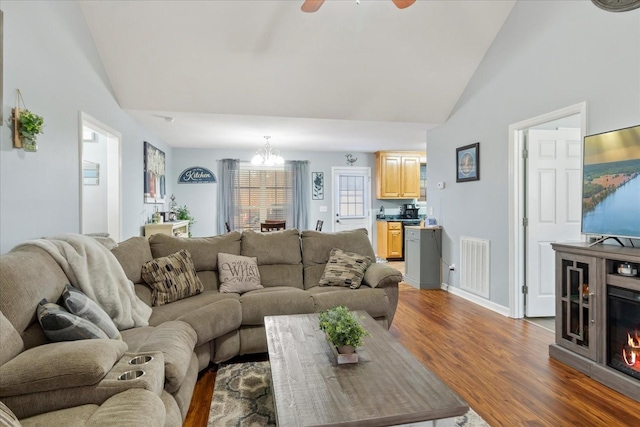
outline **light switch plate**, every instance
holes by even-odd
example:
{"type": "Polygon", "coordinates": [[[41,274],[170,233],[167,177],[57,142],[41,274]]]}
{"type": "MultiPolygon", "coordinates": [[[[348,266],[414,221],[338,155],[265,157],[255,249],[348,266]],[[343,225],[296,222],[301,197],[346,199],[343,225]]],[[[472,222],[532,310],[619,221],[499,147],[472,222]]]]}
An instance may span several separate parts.
{"type": "Polygon", "coordinates": [[[444,189],[445,187],[445,182],[438,182],[437,185],[439,189],[444,189]]]}
{"type": "Polygon", "coordinates": [[[328,206],[320,206],[319,209],[320,212],[328,212],[328,206]]]}

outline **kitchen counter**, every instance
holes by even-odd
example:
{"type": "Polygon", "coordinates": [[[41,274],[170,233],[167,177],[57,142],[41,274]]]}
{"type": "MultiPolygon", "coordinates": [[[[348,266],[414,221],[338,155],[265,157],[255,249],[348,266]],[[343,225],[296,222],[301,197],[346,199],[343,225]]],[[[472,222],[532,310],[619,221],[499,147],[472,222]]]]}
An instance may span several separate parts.
{"type": "Polygon", "coordinates": [[[424,217],[420,217],[412,219],[396,217],[394,216],[385,216],[385,218],[376,218],[377,221],[396,222],[420,221],[425,219],[424,217]]]}

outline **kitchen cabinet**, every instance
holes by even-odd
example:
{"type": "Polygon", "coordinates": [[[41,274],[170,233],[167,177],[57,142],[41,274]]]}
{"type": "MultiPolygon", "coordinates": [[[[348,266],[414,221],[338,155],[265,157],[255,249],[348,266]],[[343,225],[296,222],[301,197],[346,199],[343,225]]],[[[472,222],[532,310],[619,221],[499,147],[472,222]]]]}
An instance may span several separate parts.
{"type": "Polygon", "coordinates": [[[400,152],[380,151],[376,153],[376,197],[379,199],[411,199],[420,197],[420,176],[421,156],[421,152],[400,152]]]}
{"type": "Polygon", "coordinates": [[[403,256],[403,230],[401,222],[387,221],[377,221],[377,256],[386,259],[401,259],[403,256]]]}
{"type": "Polygon", "coordinates": [[[407,226],[405,229],[405,269],[404,282],[419,289],[440,289],[441,285],[441,258],[440,249],[442,245],[441,227],[431,227],[407,226]]]}

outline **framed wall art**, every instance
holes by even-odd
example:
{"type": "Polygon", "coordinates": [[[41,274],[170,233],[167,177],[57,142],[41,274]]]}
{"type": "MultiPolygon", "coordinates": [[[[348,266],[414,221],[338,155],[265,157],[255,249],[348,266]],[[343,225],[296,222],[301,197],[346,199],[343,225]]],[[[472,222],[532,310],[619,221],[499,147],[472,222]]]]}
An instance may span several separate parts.
{"type": "Polygon", "coordinates": [[[312,172],[312,200],[324,200],[324,172],[312,172]]]}
{"type": "Polygon", "coordinates": [[[155,147],[151,144],[145,141],[144,144],[144,203],[157,204],[165,202],[166,192],[165,159],[165,153],[155,147]]]}
{"type": "Polygon", "coordinates": [[[99,179],[100,175],[100,166],[98,163],[85,160],[83,160],[83,185],[99,185],[100,183],[99,179]]]}
{"type": "Polygon", "coordinates": [[[467,146],[460,147],[456,149],[456,182],[466,182],[479,180],[480,176],[479,168],[480,170],[479,143],[475,143],[467,146]]]}

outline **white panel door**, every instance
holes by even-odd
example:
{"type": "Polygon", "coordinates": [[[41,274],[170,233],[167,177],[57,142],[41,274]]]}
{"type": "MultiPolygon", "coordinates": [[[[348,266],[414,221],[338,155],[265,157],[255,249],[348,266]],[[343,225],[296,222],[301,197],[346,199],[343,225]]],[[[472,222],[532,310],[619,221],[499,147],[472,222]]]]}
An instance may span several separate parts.
{"type": "Polygon", "coordinates": [[[580,129],[571,130],[529,130],[527,180],[528,189],[527,198],[527,215],[528,219],[526,257],[526,280],[528,291],[526,298],[526,317],[549,317],[555,315],[555,257],[550,243],[558,241],[580,241],[582,158],[581,151],[582,147],[580,129]]]}
{"type": "Polygon", "coordinates": [[[371,171],[369,167],[332,167],[332,184],[333,188],[332,207],[333,216],[332,227],[332,231],[340,231],[361,228],[366,228],[371,241],[371,171]]]}

